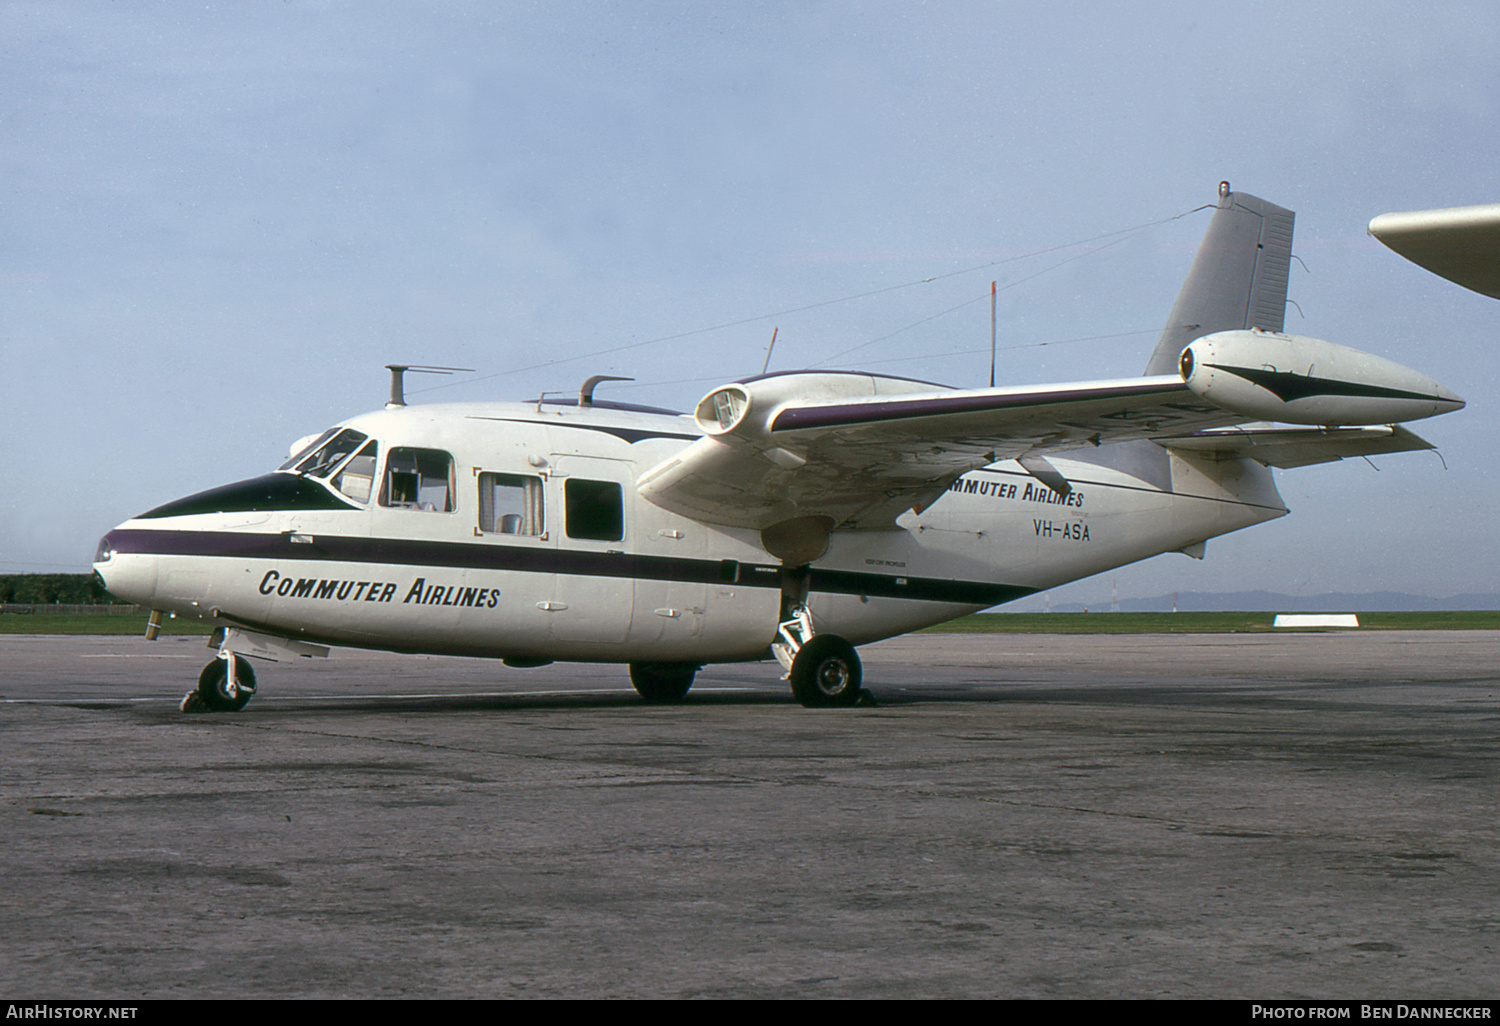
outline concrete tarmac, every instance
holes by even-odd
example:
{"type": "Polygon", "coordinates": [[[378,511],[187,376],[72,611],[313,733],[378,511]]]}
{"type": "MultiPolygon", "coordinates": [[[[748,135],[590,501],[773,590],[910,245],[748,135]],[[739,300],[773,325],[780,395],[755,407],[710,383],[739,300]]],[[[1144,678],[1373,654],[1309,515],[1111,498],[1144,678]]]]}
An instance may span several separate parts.
{"type": "Polygon", "coordinates": [[[1159,636],[917,635],[862,649],[877,708],[808,711],[793,702],[773,663],[706,668],[685,704],[652,707],[635,700],[622,667],[563,665],[520,671],[487,661],[336,651],[330,659],[257,664],[261,692],[241,713],[182,715],[176,705],[210,655],[199,638],[0,637],[0,995],[10,999],[211,997],[1486,998],[1500,997],[1500,754],[1500,631],[1159,636]]]}

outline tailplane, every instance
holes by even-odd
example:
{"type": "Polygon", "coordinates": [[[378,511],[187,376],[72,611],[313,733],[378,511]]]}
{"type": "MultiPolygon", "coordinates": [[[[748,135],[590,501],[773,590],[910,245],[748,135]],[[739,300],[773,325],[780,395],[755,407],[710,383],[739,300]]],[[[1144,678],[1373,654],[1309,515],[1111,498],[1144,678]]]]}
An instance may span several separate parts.
{"type": "Polygon", "coordinates": [[[1233,193],[1227,182],[1220,184],[1218,207],[1174,305],[1165,328],[1144,372],[1148,375],[1176,373],[1179,353],[1196,338],[1219,331],[1256,328],[1277,332],[1283,330],[1295,213],[1248,194],[1233,193]]]}

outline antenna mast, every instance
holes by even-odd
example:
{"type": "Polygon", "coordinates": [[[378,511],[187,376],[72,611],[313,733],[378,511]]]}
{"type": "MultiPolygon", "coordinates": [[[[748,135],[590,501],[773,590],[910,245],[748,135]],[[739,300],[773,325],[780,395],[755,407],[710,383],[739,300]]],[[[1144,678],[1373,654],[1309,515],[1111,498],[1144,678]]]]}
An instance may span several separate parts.
{"type": "Polygon", "coordinates": [[[779,327],[773,327],[773,333],[767,352],[762,371],[763,375],[767,373],[779,328],[779,327]]]}
{"type": "Polygon", "coordinates": [[[456,372],[474,372],[469,368],[461,368],[409,365],[385,365],[392,375],[390,397],[386,405],[387,410],[406,406],[404,395],[404,374],[407,370],[425,373],[449,374],[456,372]]]}
{"type": "Polygon", "coordinates": [[[580,389],[577,404],[579,408],[586,408],[593,405],[593,393],[598,384],[608,381],[633,381],[635,378],[609,375],[594,375],[587,379],[580,389]]]}
{"type": "Polygon", "coordinates": [[[996,321],[996,310],[997,282],[992,281],[991,298],[991,357],[989,387],[995,388],[996,355],[996,338],[997,334],[996,321]]]}

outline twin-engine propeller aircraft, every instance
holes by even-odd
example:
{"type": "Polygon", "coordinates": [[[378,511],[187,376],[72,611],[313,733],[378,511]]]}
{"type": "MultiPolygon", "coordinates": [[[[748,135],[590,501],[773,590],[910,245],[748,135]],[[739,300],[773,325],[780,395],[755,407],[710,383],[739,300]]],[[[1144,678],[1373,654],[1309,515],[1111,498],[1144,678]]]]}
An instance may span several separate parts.
{"type": "Polygon", "coordinates": [[[94,566],[112,594],[152,609],[150,638],[164,613],[213,623],[218,651],[183,708],[241,709],[257,688],[249,657],[326,654],[330,645],[499,658],[516,667],[561,660],[628,663],[633,685],[647,701],[681,700],[704,664],[777,657],[804,706],[851,705],[863,694],[857,645],[901,634],[1167,551],[1202,557],[1207,539],[1286,514],[1270,469],[1433,447],[1397,423],[1457,410],[1464,402],[1443,386],[1393,362],[1317,339],[1282,334],[1294,214],[1222,184],[1212,221],[1143,378],[965,390],[874,374],[812,371],[763,375],[715,387],[689,414],[593,400],[593,378],[575,400],[405,406],[396,367],[390,404],[302,441],[276,472],[173,501],[125,522],[102,539],[94,566]]]}

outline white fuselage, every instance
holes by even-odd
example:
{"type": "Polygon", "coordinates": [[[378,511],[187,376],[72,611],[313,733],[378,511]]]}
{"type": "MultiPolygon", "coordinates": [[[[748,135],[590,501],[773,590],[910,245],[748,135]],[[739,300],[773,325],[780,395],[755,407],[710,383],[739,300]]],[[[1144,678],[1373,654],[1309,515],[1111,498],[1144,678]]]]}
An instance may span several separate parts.
{"type": "MultiPolygon", "coordinates": [[[[715,527],[667,511],[637,496],[635,479],[701,437],[691,417],[624,409],[528,404],[455,404],[390,408],[340,425],[360,438],[358,455],[309,473],[292,470],[179,501],[123,523],[106,537],[96,568],[112,593],[152,609],[272,635],[334,645],[533,660],[712,662],[762,658],[775,636],[781,607],[782,569],[753,530],[715,527]]],[[[812,564],[808,607],[819,630],[862,644],[940,622],[1285,514],[1266,468],[1243,460],[1197,460],[1139,442],[1149,473],[1054,457],[1052,464],[1073,488],[1065,497],[1011,461],[966,474],[926,510],[901,515],[894,530],[833,532],[827,553],[812,564]]]]}

